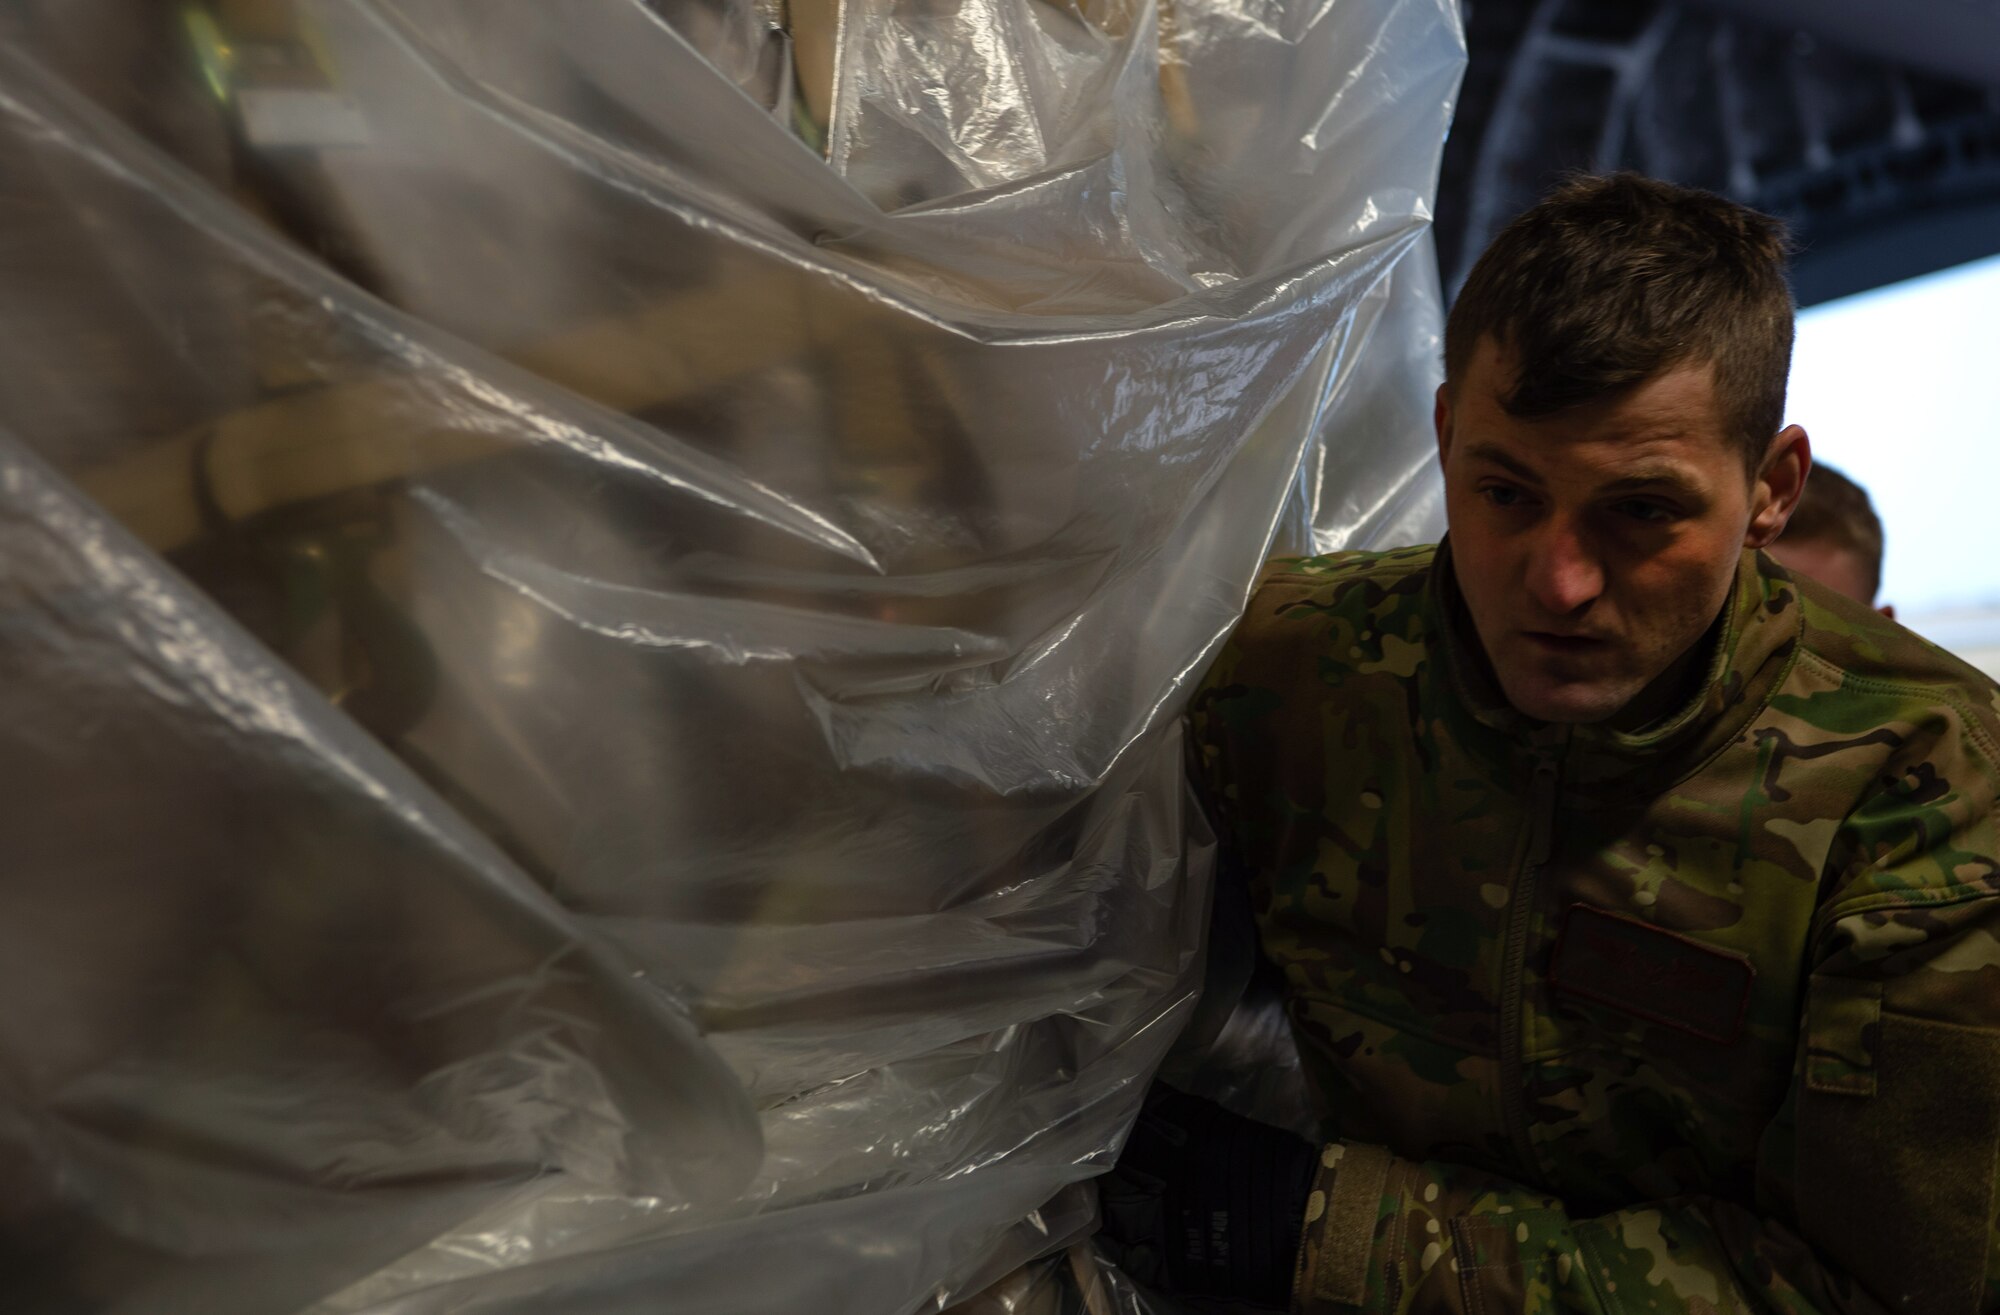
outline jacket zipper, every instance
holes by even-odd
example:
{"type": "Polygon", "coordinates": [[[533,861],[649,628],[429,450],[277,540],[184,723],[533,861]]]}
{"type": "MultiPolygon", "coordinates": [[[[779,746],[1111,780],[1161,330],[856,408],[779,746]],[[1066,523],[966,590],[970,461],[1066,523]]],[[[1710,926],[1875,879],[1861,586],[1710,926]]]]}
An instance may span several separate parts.
{"type": "Polygon", "coordinates": [[[1541,1173],[1529,1133],[1524,1072],[1525,967],[1541,873],[1550,858],[1556,802],[1557,766],[1553,759],[1542,758],[1534,765],[1529,794],[1529,844],[1523,867],[1509,903],[1500,987],[1500,1097],[1504,1129],[1525,1169],[1538,1178],[1541,1173]]]}

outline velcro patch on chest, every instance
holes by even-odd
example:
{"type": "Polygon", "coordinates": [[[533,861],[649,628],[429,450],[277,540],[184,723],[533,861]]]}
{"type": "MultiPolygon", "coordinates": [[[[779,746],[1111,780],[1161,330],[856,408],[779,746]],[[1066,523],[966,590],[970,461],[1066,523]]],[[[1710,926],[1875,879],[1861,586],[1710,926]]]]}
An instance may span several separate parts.
{"type": "Polygon", "coordinates": [[[1566,914],[1550,969],[1551,988],[1720,1044],[1731,1044],[1739,1037],[1756,970],[1748,958],[1632,918],[1577,903],[1566,914]]]}

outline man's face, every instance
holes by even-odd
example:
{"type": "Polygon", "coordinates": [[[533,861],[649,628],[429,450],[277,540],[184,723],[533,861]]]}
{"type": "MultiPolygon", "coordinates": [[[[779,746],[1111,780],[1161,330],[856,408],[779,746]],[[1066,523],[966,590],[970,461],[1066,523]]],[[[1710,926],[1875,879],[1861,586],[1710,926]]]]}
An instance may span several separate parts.
{"type": "Polygon", "coordinates": [[[1824,584],[1838,593],[1868,606],[1873,606],[1875,591],[1868,563],[1859,552],[1825,540],[1784,538],[1769,547],[1768,554],[1788,569],[1824,584]]]}
{"type": "Polygon", "coordinates": [[[1767,544],[1783,528],[1810,462],[1804,432],[1792,426],[1774,439],[1760,478],[1747,481],[1739,453],[1724,429],[1707,363],[1672,368],[1624,392],[1541,419],[1510,417],[1500,402],[1514,379],[1512,366],[1490,338],[1480,342],[1452,397],[1440,388],[1436,416],[1455,573],[1482,645],[1512,706],[1544,722],[1588,723],[1612,718],[1647,691],[1658,698],[1681,674],[1676,666],[1713,623],[1729,594],[1742,547],[1767,544]]]}

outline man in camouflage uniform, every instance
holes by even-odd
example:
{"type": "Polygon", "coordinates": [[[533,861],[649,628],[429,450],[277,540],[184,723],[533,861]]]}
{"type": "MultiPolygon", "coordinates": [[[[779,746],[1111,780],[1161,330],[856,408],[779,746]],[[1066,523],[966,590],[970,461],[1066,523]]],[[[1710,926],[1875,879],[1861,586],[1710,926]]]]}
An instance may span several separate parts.
{"type": "Polygon", "coordinates": [[[1172,1092],[1155,1093],[1105,1194],[1107,1231],[1162,1255],[1170,1286],[1312,1312],[1917,1312],[1953,1315],[2000,1309],[1994,1182],[2000,1143],[2000,693],[1985,677],[1872,612],[1758,553],[1782,530],[1811,463],[1803,431],[1780,427],[1793,319],[1777,224],[1713,196],[1621,175],[1571,182],[1496,239],[1453,308],[1437,418],[1450,532],[1442,545],[1274,562],[1191,709],[1198,773],[1230,857],[1243,871],[1332,1138],[1319,1148],[1172,1092]]]}
{"type": "Polygon", "coordinates": [[[1800,502],[1781,538],[1768,549],[1770,556],[1794,574],[1809,577],[1894,619],[1893,605],[1876,605],[1882,577],[1884,553],[1884,531],[1866,490],[1830,466],[1815,461],[1800,502]]]}

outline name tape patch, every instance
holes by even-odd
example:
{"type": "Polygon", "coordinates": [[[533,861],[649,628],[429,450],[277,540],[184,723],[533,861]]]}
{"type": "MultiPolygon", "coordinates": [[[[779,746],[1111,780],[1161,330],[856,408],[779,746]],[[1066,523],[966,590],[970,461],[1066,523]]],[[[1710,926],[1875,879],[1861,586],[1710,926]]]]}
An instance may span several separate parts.
{"type": "Polygon", "coordinates": [[[1720,1044],[1731,1044],[1739,1037],[1756,972],[1749,958],[1632,918],[1577,903],[1567,912],[1549,972],[1553,989],[1575,995],[1661,1025],[1671,1027],[1720,1044]]]}

